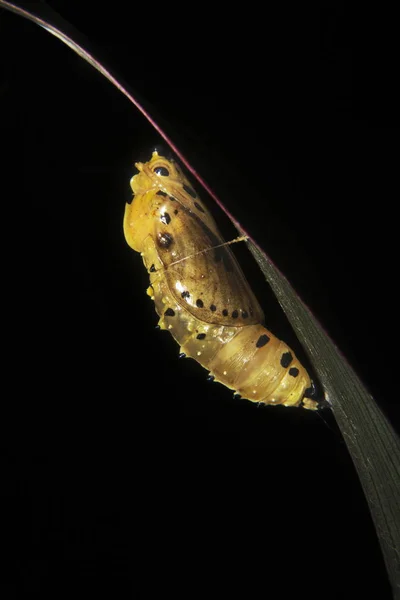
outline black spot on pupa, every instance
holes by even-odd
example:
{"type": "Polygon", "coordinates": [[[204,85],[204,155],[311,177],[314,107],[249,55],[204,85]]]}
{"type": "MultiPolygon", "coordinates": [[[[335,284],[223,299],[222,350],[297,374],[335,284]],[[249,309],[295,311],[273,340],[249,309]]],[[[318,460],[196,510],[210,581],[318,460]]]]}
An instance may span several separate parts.
{"type": "Polygon", "coordinates": [[[260,348],[266,345],[270,340],[269,336],[265,334],[262,334],[258,339],[256,343],[256,347],[259,348],[260,348]]]}
{"type": "Polygon", "coordinates": [[[195,191],[189,186],[185,184],[183,184],[183,188],[192,198],[196,198],[197,196],[195,191]]]}
{"type": "Polygon", "coordinates": [[[171,218],[169,214],[166,211],[165,213],[161,215],[160,219],[163,223],[167,225],[171,222],[171,218]]]}
{"type": "Polygon", "coordinates": [[[203,308],[204,304],[202,300],[201,299],[197,299],[196,302],[196,306],[199,308],[203,308]]]}
{"type": "Polygon", "coordinates": [[[174,211],[175,216],[176,215],[178,214],[178,210],[176,208],[174,211]]]}
{"type": "Polygon", "coordinates": [[[159,195],[165,197],[168,195],[167,193],[161,190],[159,190],[158,192],[157,190],[157,195],[159,195]]]}
{"type": "Polygon", "coordinates": [[[190,297],[190,293],[188,291],[184,291],[181,293],[181,297],[183,298],[187,298],[190,297]]]}
{"type": "Polygon", "coordinates": [[[169,316],[171,317],[175,316],[175,312],[172,308],[168,308],[165,312],[164,314],[165,316],[169,316]]]}
{"type": "Polygon", "coordinates": [[[293,359],[291,352],[286,352],[284,353],[283,353],[281,358],[280,363],[283,368],[287,368],[291,363],[293,359]]]}
{"type": "Polygon", "coordinates": [[[241,315],[243,319],[249,318],[247,317],[249,316],[247,311],[241,311],[241,315]]]}
{"type": "Polygon", "coordinates": [[[194,202],[194,205],[200,212],[205,213],[204,209],[202,207],[198,202],[194,202]]]}
{"type": "Polygon", "coordinates": [[[152,264],[149,270],[151,272],[156,272],[156,268],[155,268],[154,264],[152,264]]]}
{"type": "Polygon", "coordinates": [[[169,200],[175,202],[176,200],[173,196],[169,196],[169,200]]]}
{"type": "Polygon", "coordinates": [[[236,310],[235,309],[232,313],[232,318],[238,318],[239,314],[238,316],[238,311],[236,310]]]}
{"type": "Polygon", "coordinates": [[[299,371],[298,368],[294,367],[293,367],[289,369],[289,375],[295,378],[296,377],[299,375],[299,371]]]}
{"type": "Polygon", "coordinates": [[[211,305],[210,306],[210,310],[213,312],[215,312],[217,309],[215,305],[213,304],[211,305]]]}
{"type": "Polygon", "coordinates": [[[156,174],[164,177],[168,177],[169,176],[169,172],[167,168],[161,166],[155,168],[154,171],[156,174]]]}
{"type": "Polygon", "coordinates": [[[228,316],[228,311],[227,309],[223,309],[222,313],[224,317],[228,316]]]}
{"type": "Polygon", "coordinates": [[[241,399],[242,397],[238,392],[234,392],[233,397],[235,399],[241,399]]]}
{"type": "Polygon", "coordinates": [[[197,339],[200,340],[201,340],[205,339],[206,335],[205,333],[200,333],[197,335],[197,339]]]}
{"type": "Polygon", "coordinates": [[[159,246],[166,249],[170,247],[174,241],[172,235],[169,235],[171,234],[164,232],[162,232],[158,234],[157,238],[157,242],[159,246]]]}

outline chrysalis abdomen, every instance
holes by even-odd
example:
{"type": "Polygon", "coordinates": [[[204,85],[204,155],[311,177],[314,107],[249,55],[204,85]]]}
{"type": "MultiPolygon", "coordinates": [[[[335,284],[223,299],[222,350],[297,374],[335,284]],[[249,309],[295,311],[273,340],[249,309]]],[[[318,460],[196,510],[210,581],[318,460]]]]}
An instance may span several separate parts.
{"type": "Polygon", "coordinates": [[[151,160],[146,164],[138,163],[139,173],[132,178],[131,185],[135,195],[133,202],[125,207],[124,230],[128,244],[135,250],[140,252],[150,277],[149,295],[154,299],[160,327],[169,331],[180,345],[182,353],[193,358],[206,368],[215,379],[251,401],[315,408],[316,402],[304,396],[311,385],[310,377],[291,349],[263,326],[264,315],[229,247],[225,246],[213,219],[175,163],[167,160],[154,152],[151,160]]]}

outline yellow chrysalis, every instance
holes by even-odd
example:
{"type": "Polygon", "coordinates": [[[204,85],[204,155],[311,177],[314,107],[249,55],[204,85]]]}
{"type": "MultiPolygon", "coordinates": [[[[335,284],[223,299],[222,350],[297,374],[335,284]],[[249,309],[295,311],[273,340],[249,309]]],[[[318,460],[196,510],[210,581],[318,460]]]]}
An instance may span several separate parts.
{"type": "Polygon", "coordinates": [[[300,406],[315,410],[317,403],[306,395],[311,385],[310,377],[291,349],[263,326],[264,315],[229,246],[225,244],[212,217],[176,164],[153,152],[150,162],[135,164],[139,172],[130,180],[135,199],[125,207],[124,232],[128,244],[141,254],[150,277],[149,295],[154,300],[160,327],[168,330],[180,345],[182,353],[193,358],[210,371],[211,376],[246,399],[271,405],[300,406]]]}

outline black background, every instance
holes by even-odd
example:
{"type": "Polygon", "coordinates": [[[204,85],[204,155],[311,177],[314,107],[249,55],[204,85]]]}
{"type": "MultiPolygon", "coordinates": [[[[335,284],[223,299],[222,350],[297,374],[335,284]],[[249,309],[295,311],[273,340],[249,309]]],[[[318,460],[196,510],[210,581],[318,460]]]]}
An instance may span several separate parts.
{"type": "MultiPolygon", "coordinates": [[[[107,590],[119,597],[193,596],[290,597],[295,593],[344,599],[374,593],[389,599],[390,590],[366,501],[344,443],[329,411],[315,415],[299,409],[263,408],[234,399],[226,388],[206,382],[206,372],[192,361],[177,361],[178,347],[167,333],[154,330],[158,318],[146,294],[147,278],[139,256],[126,247],[121,222],[135,160],[146,160],[161,140],[135,108],[101,76],[46,31],[9,13],[0,12],[2,146],[5,153],[2,200],[3,216],[3,394],[1,426],[9,566],[5,582],[11,595],[19,586],[30,592],[86,590],[92,594],[107,590]]],[[[250,4],[237,9],[195,4],[188,12],[175,5],[135,5],[132,14],[121,1],[85,12],[80,2],[48,2],[89,39],[107,63],[129,83],[228,208],[274,260],[353,365],[391,419],[395,421],[397,294],[397,104],[393,57],[396,50],[390,15],[353,14],[334,6],[319,12],[271,8],[250,4]]],[[[296,345],[255,266],[244,250],[238,253],[266,312],[267,326],[296,345]]],[[[235,235],[226,220],[217,213],[226,236],[235,235]]]]}

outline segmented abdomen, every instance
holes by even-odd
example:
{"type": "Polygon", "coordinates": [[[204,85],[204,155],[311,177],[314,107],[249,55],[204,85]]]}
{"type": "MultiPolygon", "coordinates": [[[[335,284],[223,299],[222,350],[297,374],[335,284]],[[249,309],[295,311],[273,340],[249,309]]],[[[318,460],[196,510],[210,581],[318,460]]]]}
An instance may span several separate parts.
{"type": "Polygon", "coordinates": [[[211,324],[196,318],[174,298],[170,291],[163,273],[157,273],[148,292],[154,300],[156,309],[160,317],[159,324],[161,328],[169,331],[180,345],[182,353],[193,358],[206,368],[215,379],[238,393],[243,398],[256,402],[263,402],[267,404],[283,404],[287,406],[299,406],[303,398],[305,390],[312,385],[307,373],[289,347],[260,324],[239,327],[211,324]]]}

